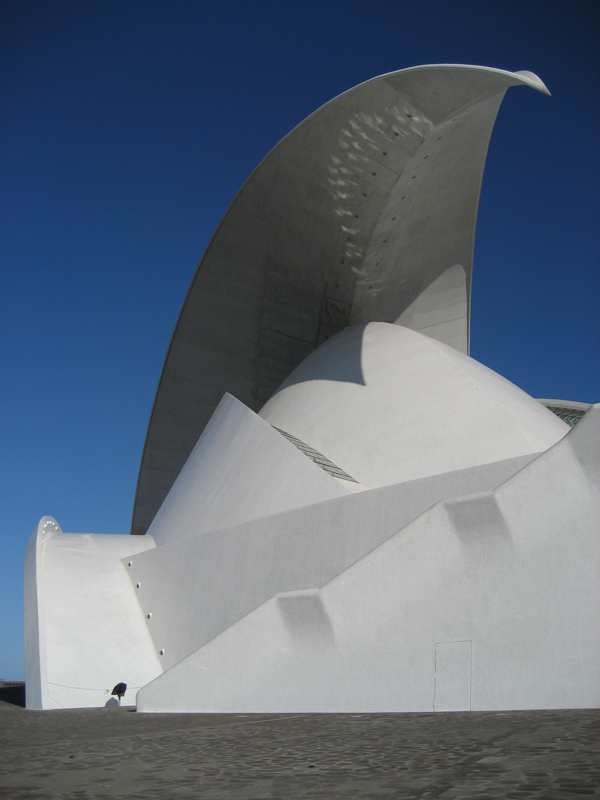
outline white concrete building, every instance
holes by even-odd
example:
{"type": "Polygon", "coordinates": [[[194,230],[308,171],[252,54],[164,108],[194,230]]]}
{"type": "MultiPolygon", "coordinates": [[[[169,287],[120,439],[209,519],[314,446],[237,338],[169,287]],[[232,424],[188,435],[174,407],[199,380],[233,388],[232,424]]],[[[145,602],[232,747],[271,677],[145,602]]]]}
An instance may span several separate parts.
{"type": "Polygon", "coordinates": [[[244,185],[216,231],[192,283],[171,342],[153,409],[140,471],[132,530],[133,536],[65,534],[53,518],[43,517],[29,544],[25,571],[27,706],[37,708],[105,706],[116,682],[128,683],[125,701],[143,711],[274,712],[485,710],[600,706],[600,628],[597,624],[600,514],[600,407],[552,400],[538,401],[468,356],[472,252],[481,176],[494,119],[506,89],[521,84],[548,92],[536,75],[476,67],[440,65],[404,70],[374,79],[336,98],[297,127],[267,156],[244,185]]]}

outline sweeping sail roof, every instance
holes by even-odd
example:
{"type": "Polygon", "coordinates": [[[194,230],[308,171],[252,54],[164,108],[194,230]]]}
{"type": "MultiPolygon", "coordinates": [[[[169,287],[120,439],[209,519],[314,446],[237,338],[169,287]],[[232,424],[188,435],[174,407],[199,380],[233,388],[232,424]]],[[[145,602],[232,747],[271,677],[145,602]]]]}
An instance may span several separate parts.
{"type": "Polygon", "coordinates": [[[145,533],[225,391],[257,412],[296,366],[324,341],[349,326],[376,321],[395,323],[425,334],[466,354],[469,350],[469,315],[473,244],[480,186],[490,133],[504,93],[512,85],[527,85],[547,93],[545,85],[534,74],[460,65],[433,65],[402,70],[375,78],[348,91],[323,106],[285,137],[265,158],[242,187],[213,236],[190,287],[169,348],[151,416],[141,464],[131,533],[145,533]]]}

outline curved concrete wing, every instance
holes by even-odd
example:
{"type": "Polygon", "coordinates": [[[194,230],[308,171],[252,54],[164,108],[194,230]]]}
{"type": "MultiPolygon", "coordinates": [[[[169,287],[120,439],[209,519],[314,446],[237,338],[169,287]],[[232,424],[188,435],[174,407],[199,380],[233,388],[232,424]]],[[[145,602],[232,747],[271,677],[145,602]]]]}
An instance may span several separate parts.
{"type": "Polygon", "coordinates": [[[229,392],[255,411],[259,409],[294,368],[322,342],[349,325],[372,321],[391,322],[417,330],[467,353],[469,345],[469,309],[473,243],[479,193],[489,137],[504,92],[512,85],[528,85],[547,93],[544,84],[534,74],[458,65],[431,65],[398,71],[371,80],[342,94],[311,115],[276,146],[245,183],[214,234],[191,285],[173,335],[156,396],[143,453],[133,514],[132,533],[145,533],[224,393],[229,392]]]}

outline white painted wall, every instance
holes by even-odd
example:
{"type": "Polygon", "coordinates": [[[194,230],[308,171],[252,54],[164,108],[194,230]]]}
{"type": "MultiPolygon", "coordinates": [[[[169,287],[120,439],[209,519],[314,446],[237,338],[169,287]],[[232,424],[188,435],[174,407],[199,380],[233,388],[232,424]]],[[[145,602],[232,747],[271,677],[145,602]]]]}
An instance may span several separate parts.
{"type": "MultiPolygon", "coordinates": [[[[440,500],[462,494],[492,489],[530,462],[534,455],[345,496],[272,515],[227,528],[204,532],[192,537],[180,538],[178,532],[177,506],[173,505],[172,542],[144,552],[124,562],[145,616],[152,614],[147,623],[157,652],[165,650],[160,662],[166,670],[277,593],[323,585],[440,500]]],[[[190,495],[202,488],[189,483],[190,495]]],[[[187,517],[182,513],[181,525],[188,527],[187,517]]]]}
{"type": "Polygon", "coordinates": [[[25,570],[26,703],[28,708],[62,708],[103,706],[110,700],[113,687],[123,680],[128,686],[123,705],[135,705],[137,689],[160,674],[161,666],[146,627],[140,607],[121,558],[155,547],[152,537],[84,534],[64,534],[53,518],[43,517],[30,542],[25,570]]]}
{"type": "Polygon", "coordinates": [[[26,707],[40,709],[48,707],[47,656],[42,565],[43,546],[46,539],[56,533],[62,532],[57,522],[52,517],[44,516],[40,521],[36,529],[30,538],[26,554],[24,576],[24,617],[26,684],[26,707]]]}
{"type": "Polygon", "coordinates": [[[333,712],[433,711],[437,646],[470,641],[471,665],[462,657],[444,659],[450,691],[441,694],[441,705],[465,702],[465,676],[470,672],[470,706],[473,710],[596,707],[600,704],[600,629],[597,624],[600,514],[600,405],[594,407],[566,437],[495,490],[439,503],[325,585],[274,597],[138,692],[139,711],[333,712]]]}

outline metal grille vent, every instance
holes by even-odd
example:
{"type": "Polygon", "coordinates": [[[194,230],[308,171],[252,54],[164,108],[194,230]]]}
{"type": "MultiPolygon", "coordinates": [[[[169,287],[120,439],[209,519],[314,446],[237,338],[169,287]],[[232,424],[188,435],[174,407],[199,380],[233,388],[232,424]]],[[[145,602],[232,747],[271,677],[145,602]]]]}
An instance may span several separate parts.
{"type": "Polygon", "coordinates": [[[572,427],[581,419],[585,411],[577,409],[559,407],[547,406],[553,413],[566,422],[572,427]]]}
{"type": "Polygon", "coordinates": [[[356,483],[359,483],[344,471],[316,450],[300,440],[286,432],[274,426],[272,426],[277,431],[305,455],[325,471],[334,477],[340,479],[356,483]]]}

